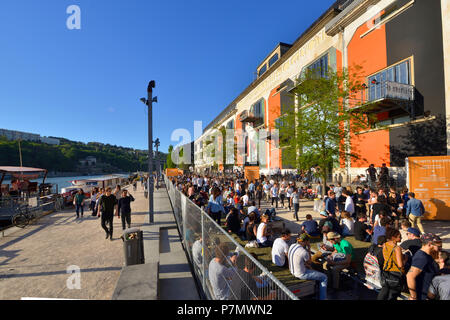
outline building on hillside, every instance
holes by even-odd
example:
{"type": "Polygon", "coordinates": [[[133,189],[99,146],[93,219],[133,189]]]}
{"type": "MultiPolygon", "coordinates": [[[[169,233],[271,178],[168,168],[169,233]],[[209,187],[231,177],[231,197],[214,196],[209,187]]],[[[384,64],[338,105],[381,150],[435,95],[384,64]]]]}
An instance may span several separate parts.
{"type": "Polygon", "coordinates": [[[46,137],[42,137],[38,134],[29,133],[25,132],[4,129],[0,129],[0,136],[3,136],[12,141],[14,140],[18,140],[36,142],[40,142],[55,145],[59,145],[60,143],[59,139],[46,137]]]}
{"type": "Polygon", "coordinates": [[[88,156],[84,159],[79,160],[80,165],[83,166],[91,167],[92,166],[96,166],[97,164],[96,158],[92,156],[88,156]]]}
{"type": "Polygon", "coordinates": [[[308,68],[318,68],[324,72],[330,69],[337,71],[356,65],[362,66],[362,80],[367,88],[361,94],[361,104],[377,120],[370,124],[370,129],[358,133],[358,139],[346,139],[351,149],[360,149],[364,160],[343,159],[335,165],[334,174],[342,175],[345,182],[351,175],[364,174],[367,167],[372,163],[379,168],[385,162],[394,174],[404,175],[405,157],[425,155],[446,155],[450,149],[449,121],[450,117],[450,31],[450,8],[448,1],[430,0],[342,0],[336,2],[327,10],[292,44],[279,43],[257,68],[257,78],[237,97],[203,130],[203,134],[194,141],[196,170],[201,171],[212,167],[220,158],[220,143],[213,145],[221,127],[233,127],[235,145],[232,154],[234,170],[249,164],[259,165],[261,172],[265,174],[280,170],[284,172],[292,170],[294,164],[287,161],[286,150],[278,145],[271,135],[277,123],[287,111],[286,106],[298,106],[298,102],[289,93],[304,70],[308,68]],[[258,141],[252,141],[252,136],[263,131],[267,132],[259,136],[258,141]],[[246,135],[237,135],[243,131],[246,135]]]}
{"type": "Polygon", "coordinates": [[[49,144],[52,145],[58,145],[60,144],[60,140],[55,138],[45,137],[40,137],[40,141],[43,143],[49,144]]]}
{"type": "Polygon", "coordinates": [[[0,135],[5,137],[9,140],[19,140],[28,141],[39,142],[40,140],[40,135],[38,134],[29,133],[25,132],[17,131],[14,130],[0,129],[0,135]]]}

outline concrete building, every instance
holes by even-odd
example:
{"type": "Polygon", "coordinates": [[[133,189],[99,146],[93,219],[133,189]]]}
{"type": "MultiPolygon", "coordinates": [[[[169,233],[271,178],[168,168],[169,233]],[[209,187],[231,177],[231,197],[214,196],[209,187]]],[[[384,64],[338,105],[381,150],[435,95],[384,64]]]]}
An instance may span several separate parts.
{"type": "Polygon", "coordinates": [[[42,137],[38,134],[29,133],[25,132],[4,129],[0,129],[0,136],[4,136],[5,137],[9,140],[16,140],[29,141],[46,143],[48,144],[59,145],[60,143],[59,139],[46,137],[42,137]]]}
{"type": "MultiPolygon", "coordinates": [[[[341,0],[336,2],[327,10],[292,44],[279,43],[275,48],[257,67],[255,80],[237,97],[205,128],[201,137],[194,141],[196,170],[210,168],[220,159],[216,155],[222,143],[214,149],[212,141],[220,128],[231,123],[236,136],[234,143],[245,147],[234,151],[234,168],[241,168],[247,164],[258,164],[262,173],[269,173],[274,170],[289,171],[295,166],[287,160],[286,150],[282,148],[270,137],[278,122],[287,111],[286,106],[302,107],[289,93],[304,70],[318,67],[324,71],[331,70],[339,71],[354,65],[362,66],[360,79],[366,87],[361,94],[359,105],[365,105],[365,113],[376,120],[369,123],[369,129],[348,137],[346,142],[351,151],[358,149],[363,156],[358,160],[346,158],[335,164],[334,174],[341,174],[345,179],[347,175],[365,174],[365,169],[372,163],[379,168],[385,162],[395,175],[404,176],[405,157],[427,155],[446,155],[450,150],[449,120],[450,116],[450,65],[449,61],[450,7],[448,0],[341,0]],[[252,135],[266,131],[266,138],[252,141],[252,135]],[[240,137],[237,132],[246,132],[240,137]]],[[[349,107],[357,106],[349,102],[349,107]]]]}

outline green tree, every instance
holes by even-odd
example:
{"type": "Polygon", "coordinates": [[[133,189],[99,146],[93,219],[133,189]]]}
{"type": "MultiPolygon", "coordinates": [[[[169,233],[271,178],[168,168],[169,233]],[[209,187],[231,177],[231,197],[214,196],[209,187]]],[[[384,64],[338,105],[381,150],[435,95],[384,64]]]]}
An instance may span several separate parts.
{"type": "Polygon", "coordinates": [[[349,138],[350,134],[368,127],[367,117],[362,113],[362,108],[353,109],[348,107],[349,102],[353,107],[362,103],[358,98],[362,89],[362,85],[360,73],[361,67],[355,66],[351,72],[347,70],[339,71],[330,70],[326,72],[315,69],[306,69],[297,80],[293,92],[293,97],[298,101],[297,105],[284,106],[285,113],[276,122],[276,126],[279,130],[280,147],[286,150],[283,154],[283,160],[293,164],[299,170],[307,170],[314,166],[319,166],[318,173],[324,185],[333,165],[348,157],[359,158],[358,150],[351,151],[349,146],[345,141],[349,138]]]}

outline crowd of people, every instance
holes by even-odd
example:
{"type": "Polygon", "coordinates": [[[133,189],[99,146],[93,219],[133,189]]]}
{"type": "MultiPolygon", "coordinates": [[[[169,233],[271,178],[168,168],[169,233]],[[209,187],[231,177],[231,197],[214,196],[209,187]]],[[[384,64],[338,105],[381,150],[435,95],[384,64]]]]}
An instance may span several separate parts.
{"type": "Polygon", "coordinates": [[[117,185],[113,192],[111,187],[101,188],[94,188],[90,194],[90,198],[87,198],[83,189],[79,189],[74,197],[73,204],[75,206],[76,214],[76,219],[82,219],[84,214],[84,205],[88,201],[92,216],[101,217],[101,225],[106,234],[106,239],[113,240],[113,219],[115,214],[122,221],[122,230],[126,230],[126,227],[130,228],[131,224],[131,202],[135,200],[133,196],[129,193],[127,189],[121,189],[121,185],[117,185]]]}
{"type": "MultiPolygon", "coordinates": [[[[290,176],[264,177],[254,180],[247,180],[240,174],[205,176],[190,174],[170,178],[173,185],[207,213],[216,223],[230,233],[234,233],[250,247],[271,248],[273,264],[290,270],[291,274],[298,279],[315,280],[319,282],[319,299],[326,299],[327,292],[339,290],[341,270],[354,267],[354,249],[347,237],[352,237],[369,245],[364,262],[365,271],[375,283],[378,278],[379,293],[378,299],[397,299],[402,291],[408,293],[411,299],[423,300],[428,298],[448,299],[450,282],[448,253],[442,250],[442,241],[438,236],[425,232],[421,220],[425,212],[422,202],[404,187],[399,193],[394,187],[380,187],[376,189],[367,185],[355,187],[344,187],[339,183],[323,187],[319,183],[315,188],[297,181],[298,177],[290,176]],[[321,218],[316,222],[310,213],[301,224],[301,229],[294,242],[290,230],[274,233],[270,226],[279,209],[283,208],[288,210],[296,221],[300,222],[300,199],[310,200],[315,198],[315,208],[320,214],[321,218]],[[311,241],[323,240],[316,250],[311,251],[311,241]],[[261,201],[266,205],[267,209],[262,210],[261,201]],[[328,282],[332,283],[332,288],[328,288],[328,282]]],[[[217,283],[216,273],[209,273],[210,283],[217,283]]]]}

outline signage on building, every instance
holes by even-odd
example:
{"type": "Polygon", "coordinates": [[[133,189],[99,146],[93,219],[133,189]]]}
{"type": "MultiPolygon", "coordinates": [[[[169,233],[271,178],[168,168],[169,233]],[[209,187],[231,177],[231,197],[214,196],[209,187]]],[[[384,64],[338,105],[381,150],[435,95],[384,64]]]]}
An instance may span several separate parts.
{"type": "Polygon", "coordinates": [[[386,98],[414,101],[414,86],[395,82],[387,81],[386,82],[386,98]]]}
{"type": "Polygon", "coordinates": [[[407,162],[408,182],[408,187],[410,191],[415,193],[415,198],[421,200],[425,208],[425,214],[424,218],[430,220],[450,220],[450,156],[427,156],[425,157],[410,157],[407,162]]]}
{"type": "Polygon", "coordinates": [[[244,175],[245,179],[248,179],[248,181],[253,181],[259,179],[260,177],[259,167],[257,166],[245,166],[244,171],[244,175]]]}

